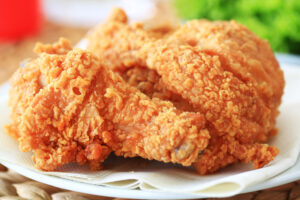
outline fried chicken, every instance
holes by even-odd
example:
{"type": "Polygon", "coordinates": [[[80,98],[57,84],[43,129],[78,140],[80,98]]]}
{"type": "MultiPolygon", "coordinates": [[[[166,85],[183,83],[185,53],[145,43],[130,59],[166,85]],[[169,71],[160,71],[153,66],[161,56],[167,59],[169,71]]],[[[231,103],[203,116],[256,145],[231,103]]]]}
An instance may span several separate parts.
{"type": "Polygon", "coordinates": [[[249,84],[256,89],[257,93],[266,106],[271,111],[269,120],[260,120],[266,122],[261,126],[265,128],[257,139],[262,142],[264,142],[272,135],[274,131],[271,131],[274,127],[276,117],[278,114],[278,109],[277,109],[281,102],[281,96],[283,95],[284,81],[283,74],[268,42],[259,38],[247,28],[234,21],[227,22],[215,21],[217,22],[212,22],[205,20],[195,20],[187,23],[175,32],[172,36],[168,38],[168,43],[177,43],[178,41],[197,47],[211,55],[217,55],[222,63],[222,67],[227,71],[230,72],[244,83],[249,84]],[[270,133],[271,135],[265,134],[270,133]]]}
{"type": "Polygon", "coordinates": [[[164,100],[168,100],[172,102],[176,107],[177,108],[183,111],[187,111],[191,112],[194,111],[193,107],[185,100],[179,95],[167,89],[161,81],[163,81],[162,80],[155,70],[147,69],[149,68],[139,67],[133,67],[135,68],[130,68],[125,71],[119,73],[126,82],[132,86],[136,87],[137,88],[141,91],[148,96],[152,98],[158,98],[164,100]]]}
{"type": "Polygon", "coordinates": [[[151,99],[134,87],[130,86],[117,74],[108,69],[102,60],[88,52],[78,49],[72,49],[67,41],[61,40],[56,45],[38,45],[36,49],[40,54],[39,58],[29,62],[24,69],[19,69],[12,79],[10,97],[10,105],[12,109],[12,123],[7,127],[8,133],[18,139],[22,151],[33,151],[36,166],[43,170],[54,170],[58,167],[70,162],[89,163],[92,168],[98,169],[111,151],[120,156],[129,157],[139,156],[148,159],[154,159],[160,161],[178,163],[185,166],[189,166],[197,159],[199,154],[207,147],[210,137],[205,127],[206,120],[203,115],[198,112],[186,112],[176,109],[171,102],[163,101],[157,98],[151,99]]]}
{"type": "MultiPolygon", "coordinates": [[[[278,153],[278,149],[264,144],[270,137],[276,134],[275,121],[283,92],[284,83],[283,74],[268,43],[259,38],[245,27],[235,22],[211,22],[204,20],[196,20],[187,23],[173,32],[155,37],[140,24],[139,26],[127,25],[127,20],[113,20],[97,28],[88,35],[89,43],[88,48],[101,58],[104,54],[110,64],[111,69],[121,74],[126,81],[139,89],[150,97],[156,97],[174,102],[178,109],[186,110],[203,113],[207,121],[206,126],[210,133],[211,137],[209,144],[194,166],[200,174],[211,173],[236,161],[253,162],[254,168],[259,168],[270,162],[278,153]],[[102,32],[109,27],[109,34],[102,32]],[[127,48],[121,48],[124,44],[127,48]]],[[[118,19],[117,15],[125,15],[120,9],[109,19],[118,19]]]]}
{"type": "MultiPolygon", "coordinates": [[[[165,87],[177,94],[181,94],[183,98],[187,100],[198,111],[205,113],[205,117],[212,127],[217,137],[224,138],[224,142],[230,140],[227,145],[230,155],[237,159],[244,161],[252,161],[256,168],[261,167],[273,159],[277,153],[277,149],[273,147],[263,148],[264,144],[256,144],[255,142],[260,140],[260,134],[267,133],[271,130],[265,124],[271,123],[270,109],[264,103],[257,93],[254,87],[250,84],[246,84],[239,79],[230,72],[224,70],[223,65],[217,55],[210,55],[198,48],[189,46],[169,46],[154,43],[149,46],[145,45],[145,48],[141,51],[143,55],[147,55],[145,61],[148,67],[156,70],[164,83],[165,87]],[[242,154],[239,152],[249,152],[250,153],[242,154]],[[256,152],[252,153],[254,148],[256,152]]],[[[206,173],[206,169],[202,171],[202,165],[200,165],[200,173],[206,173]]],[[[209,160],[214,159],[209,156],[209,160]]]]}
{"type": "MultiPolygon", "coordinates": [[[[256,128],[251,134],[256,137],[251,140],[251,142],[265,142],[271,137],[277,133],[275,127],[275,120],[278,114],[278,108],[281,102],[281,98],[283,94],[284,82],[283,74],[268,42],[260,39],[247,28],[233,21],[227,22],[212,22],[205,20],[195,20],[187,23],[179,29],[168,39],[167,43],[178,43],[178,40],[193,47],[197,47],[208,54],[218,56],[222,65],[223,69],[231,73],[243,82],[256,90],[257,96],[255,102],[257,105],[257,99],[261,100],[265,107],[263,114],[256,113],[256,116],[253,118],[258,125],[259,129],[256,128]]],[[[255,153],[261,156],[261,159],[255,159],[254,164],[256,168],[261,167],[273,159],[279,150],[269,148],[265,145],[253,145],[257,147],[250,147],[245,162],[254,158],[255,153]]],[[[235,136],[243,146],[237,147],[234,145],[229,145],[229,153],[241,158],[245,156],[246,143],[249,143],[249,138],[244,135],[249,135],[249,132],[243,132],[235,136]]],[[[203,157],[197,167],[201,171],[206,171],[201,166],[211,159],[209,155],[206,160],[203,157]]],[[[214,148],[219,148],[220,143],[217,143],[214,148]]],[[[210,130],[210,134],[214,134],[214,130],[210,130]]]]}
{"type": "Polygon", "coordinates": [[[44,170],[53,170],[60,166],[70,162],[89,163],[92,168],[100,168],[102,163],[112,151],[118,156],[131,157],[138,156],[165,162],[179,163],[184,166],[192,165],[201,174],[208,174],[235,162],[252,162],[255,169],[262,167],[274,159],[279,150],[265,143],[277,133],[275,125],[284,85],[283,74],[268,43],[259,38],[245,27],[235,22],[212,22],[205,20],[193,20],[176,29],[151,30],[141,23],[128,24],[127,15],[120,9],[115,9],[107,21],[88,33],[88,52],[72,48],[65,39],[53,45],[38,45],[36,50],[40,55],[39,59],[31,60],[24,69],[19,69],[12,79],[12,88],[10,94],[11,117],[13,121],[7,128],[9,134],[18,140],[23,151],[33,151],[37,167],[44,170]]]}
{"type": "Polygon", "coordinates": [[[141,61],[135,56],[135,52],[140,49],[140,45],[152,40],[154,41],[160,34],[153,34],[144,30],[143,25],[139,23],[135,23],[131,25],[127,25],[127,16],[123,10],[119,9],[114,9],[109,17],[107,22],[97,27],[90,31],[89,37],[91,41],[99,41],[94,43],[90,41],[88,49],[98,56],[112,69],[123,69],[129,66],[138,65],[141,61]]]}

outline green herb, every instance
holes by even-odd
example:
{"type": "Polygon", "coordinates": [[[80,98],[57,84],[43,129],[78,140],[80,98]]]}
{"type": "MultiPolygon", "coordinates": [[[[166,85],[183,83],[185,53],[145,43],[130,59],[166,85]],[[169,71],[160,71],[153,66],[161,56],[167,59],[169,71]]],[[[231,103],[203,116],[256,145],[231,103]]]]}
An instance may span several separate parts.
{"type": "Polygon", "coordinates": [[[286,52],[300,54],[300,0],[175,0],[174,2],[179,15],[185,19],[191,19],[204,18],[212,20],[228,20],[233,19],[245,25],[254,32],[261,37],[268,40],[275,51],[282,52],[286,52]]]}

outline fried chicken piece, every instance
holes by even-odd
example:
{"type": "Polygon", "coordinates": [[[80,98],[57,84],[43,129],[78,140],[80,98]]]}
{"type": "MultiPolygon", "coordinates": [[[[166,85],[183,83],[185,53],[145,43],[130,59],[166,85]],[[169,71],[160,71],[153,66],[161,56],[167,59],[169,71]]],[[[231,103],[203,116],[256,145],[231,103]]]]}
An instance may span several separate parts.
{"type": "Polygon", "coordinates": [[[96,123],[98,119],[88,118],[88,110],[79,110],[81,105],[87,100],[84,99],[89,89],[91,80],[94,79],[97,67],[95,59],[89,56],[80,58],[81,54],[74,52],[70,52],[67,59],[66,55],[72,48],[68,41],[62,39],[57,43],[53,45],[44,45],[38,44],[35,50],[42,54],[38,59],[32,60],[23,68],[18,69],[11,79],[11,84],[9,104],[11,107],[11,115],[12,123],[6,127],[8,134],[12,135],[19,141],[20,149],[25,152],[33,150],[33,160],[38,168],[44,170],[52,170],[67,163],[72,162],[84,163],[89,162],[92,168],[101,168],[100,163],[110,154],[111,149],[102,143],[102,138],[96,135],[87,135],[92,130],[97,130],[96,123]],[[80,124],[82,120],[88,123],[85,127],[80,124]],[[83,61],[87,62],[84,66],[80,63],[83,61]],[[79,126],[78,130],[74,129],[79,126]],[[81,95],[78,95],[81,90],[81,95]]]}
{"type": "MultiPolygon", "coordinates": [[[[208,147],[194,166],[200,174],[210,173],[239,160],[246,162],[252,161],[255,168],[262,167],[273,159],[279,151],[275,148],[261,143],[276,134],[275,121],[280,103],[284,85],[283,75],[271,49],[267,42],[260,39],[246,28],[235,22],[211,22],[203,20],[189,22],[174,32],[157,38],[150,36],[152,35],[140,26],[138,30],[131,25],[126,25],[127,20],[118,23],[122,23],[122,28],[112,28],[108,36],[104,33],[98,33],[108,25],[104,25],[88,36],[91,45],[87,47],[98,55],[106,53],[113,57],[117,57],[120,68],[116,68],[112,64],[112,69],[120,74],[130,84],[138,88],[150,97],[157,97],[174,102],[177,107],[183,110],[198,111],[204,114],[207,121],[207,127],[212,137],[208,147]],[[110,46],[106,49],[101,46],[103,42],[109,40],[110,46]],[[123,55],[126,55],[130,53],[131,62],[127,62],[123,55]],[[124,44],[133,48],[118,48],[124,44]],[[129,38],[143,38],[135,40],[129,38]]],[[[123,13],[117,11],[116,16],[123,13]]]]}
{"type": "Polygon", "coordinates": [[[150,41],[154,41],[159,38],[162,38],[176,30],[171,28],[159,30],[155,29],[154,30],[145,28],[143,23],[136,23],[128,25],[128,19],[126,14],[122,9],[116,8],[112,10],[112,11],[106,22],[90,31],[87,37],[89,41],[87,49],[92,52],[103,60],[109,68],[118,73],[131,85],[136,87],[152,98],[155,97],[162,99],[172,100],[176,107],[188,111],[191,107],[186,102],[181,100],[181,96],[166,90],[162,87],[160,87],[160,77],[156,72],[141,65],[142,60],[139,60],[136,54],[144,44],[150,41]],[[132,66],[136,66],[133,69],[132,66]]]}
{"type": "Polygon", "coordinates": [[[90,31],[87,37],[89,41],[87,49],[92,52],[103,60],[109,68],[118,73],[131,85],[136,87],[152,98],[155,97],[162,99],[171,100],[176,106],[178,108],[185,111],[190,111],[191,107],[186,101],[182,100],[181,96],[166,90],[156,81],[159,81],[160,77],[154,70],[149,69],[144,66],[141,66],[142,61],[136,56],[136,52],[139,51],[142,46],[149,41],[154,41],[159,38],[163,38],[169,35],[176,30],[173,26],[168,26],[166,30],[165,28],[160,29],[146,28],[143,23],[135,23],[127,26],[128,20],[126,13],[122,9],[114,8],[106,23],[104,23],[90,31]],[[133,69],[132,66],[136,66],[133,69]]]}
{"type": "Polygon", "coordinates": [[[205,118],[199,113],[182,112],[176,109],[172,103],[163,101],[156,98],[152,100],[137,89],[126,84],[122,78],[107,68],[100,59],[85,51],[78,49],[68,51],[70,45],[63,39],[58,44],[51,46],[40,45],[37,49],[41,54],[39,58],[28,63],[24,69],[19,69],[12,80],[12,89],[10,95],[10,104],[12,111],[13,123],[7,127],[8,133],[17,137],[22,151],[33,151],[36,166],[43,170],[53,170],[69,162],[88,163],[94,168],[100,168],[100,163],[104,161],[112,150],[118,155],[126,157],[140,156],[144,158],[176,163],[188,166],[195,162],[199,154],[207,147],[210,137],[208,132],[205,128],[205,118]],[[27,89],[27,85],[32,85],[35,90],[27,89]],[[25,78],[19,81],[20,75],[25,78]],[[15,113],[22,109],[22,113],[15,113]]]}
{"type": "MultiPolygon", "coordinates": [[[[275,127],[275,120],[278,114],[278,107],[281,102],[281,98],[283,94],[284,81],[283,74],[275,57],[267,41],[262,40],[245,27],[233,21],[229,22],[212,22],[205,20],[196,20],[187,23],[168,38],[165,43],[183,44],[187,44],[192,47],[196,47],[210,55],[214,55],[218,56],[224,70],[230,72],[236,77],[249,86],[255,88],[258,96],[263,102],[267,109],[265,109],[266,115],[262,115],[256,114],[256,122],[258,119],[260,129],[254,130],[252,134],[257,136],[251,141],[258,142],[265,142],[271,137],[277,133],[275,127]]],[[[261,167],[271,160],[278,152],[279,150],[268,148],[262,145],[252,149],[248,156],[247,161],[253,156],[256,148],[256,153],[265,152],[263,158],[254,162],[256,168],[261,167]]],[[[223,152],[228,151],[228,156],[218,156],[225,159],[224,160],[216,158],[215,160],[217,164],[212,165],[222,165],[227,162],[229,163],[234,162],[231,157],[232,154],[236,154],[227,148],[223,148],[223,152]]],[[[203,167],[208,161],[212,162],[214,156],[209,156],[205,159],[205,153],[196,168],[204,174],[208,167],[203,167]]],[[[224,141],[214,143],[212,139],[206,152],[218,150],[220,153],[220,147],[224,141]]],[[[234,136],[241,142],[245,150],[245,143],[249,142],[249,137],[244,136],[250,132],[245,132],[234,136]]],[[[215,130],[209,129],[211,135],[215,135],[215,130]]],[[[241,156],[245,151],[239,150],[241,156]]],[[[234,149],[243,149],[241,147],[234,149]]]]}
{"type": "Polygon", "coordinates": [[[109,68],[120,72],[129,67],[135,66],[139,68],[139,64],[143,62],[136,57],[136,53],[146,42],[154,41],[159,38],[163,38],[175,31],[175,29],[169,28],[165,30],[146,28],[143,23],[134,23],[129,25],[127,24],[128,20],[126,13],[121,9],[115,8],[112,12],[107,21],[99,26],[96,27],[88,33],[87,38],[89,41],[87,49],[92,52],[103,60],[109,68]]]}
{"type": "Polygon", "coordinates": [[[142,24],[135,23],[130,26],[127,25],[127,16],[123,10],[119,9],[115,9],[109,17],[107,22],[99,26],[94,28],[88,35],[89,41],[98,41],[96,42],[89,42],[87,49],[91,51],[96,55],[100,57],[111,69],[123,69],[127,66],[138,65],[139,61],[136,56],[134,52],[139,50],[140,46],[139,43],[143,43],[149,40],[154,40],[151,34],[144,31],[142,24]],[[124,38],[128,38],[125,41],[124,38]]]}
{"type": "MultiPolygon", "coordinates": [[[[138,67],[134,67],[136,68],[131,68],[121,74],[126,81],[131,85],[138,88],[141,91],[146,94],[150,97],[157,97],[162,99],[169,100],[180,110],[187,110],[191,111],[196,110],[188,102],[179,95],[172,92],[167,89],[162,82],[161,76],[154,70],[146,68],[138,67]]],[[[208,126],[207,128],[209,129],[211,137],[209,144],[201,156],[201,158],[194,166],[199,172],[201,174],[206,174],[209,172],[211,173],[221,168],[238,161],[238,159],[232,155],[230,153],[228,148],[229,142],[225,142],[226,137],[221,137],[216,134],[219,133],[208,126]]]]}
{"type": "Polygon", "coordinates": [[[256,90],[258,94],[270,111],[270,120],[264,120],[265,124],[263,125],[267,131],[263,131],[259,136],[258,140],[262,142],[266,142],[268,138],[272,136],[276,131],[272,130],[274,127],[276,117],[278,114],[278,107],[281,102],[281,98],[283,94],[284,82],[283,72],[282,72],[271,48],[267,41],[261,39],[244,26],[234,21],[227,22],[221,21],[212,22],[205,20],[195,20],[189,22],[184,25],[168,38],[168,43],[178,43],[178,41],[197,47],[211,55],[218,55],[222,63],[224,70],[231,72],[236,77],[246,84],[251,84],[256,90]]]}
{"type": "Polygon", "coordinates": [[[210,55],[197,48],[183,45],[179,46],[166,46],[162,44],[151,43],[146,45],[141,54],[146,55],[145,62],[148,67],[156,70],[161,77],[164,87],[175,93],[179,94],[191,104],[196,110],[200,110],[204,113],[207,120],[213,123],[213,126],[220,131],[220,135],[225,134],[221,132],[229,133],[232,136],[240,137],[242,142],[251,142],[256,141],[256,134],[265,131],[264,122],[269,120],[270,116],[270,112],[251,84],[246,84],[229,72],[224,70],[223,65],[218,56],[210,55]]]}
{"type": "MultiPolygon", "coordinates": [[[[279,151],[274,147],[263,148],[264,144],[258,144],[254,142],[259,141],[260,134],[267,133],[271,130],[264,125],[273,121],[270,110],[261,99],[252,85],[244,83],[230,72],[224,70],[223,65],[218,56],[209,54],[196,47],[180,45],[170,46],[154,43],[145,45],[141,54],[146,55],[145,61],[148,67],[154,69],[160,74],[166,88],[175,93],[180,94],[198,111],[205,114],[206,120],[210,123],[213,128],[213,132],[217,137],[226,138],[222,143],[229,139],[230,141],[227,145],[229,153],[237,159],[247,162],[252,161],[255,168],[261,167],[265,164],[272,160],[279,151]],[[247,152],[242,154],[241,152],[247,152]]],[[[207,173],[205,172],[200,169],[200,173],[207,173]]]]}

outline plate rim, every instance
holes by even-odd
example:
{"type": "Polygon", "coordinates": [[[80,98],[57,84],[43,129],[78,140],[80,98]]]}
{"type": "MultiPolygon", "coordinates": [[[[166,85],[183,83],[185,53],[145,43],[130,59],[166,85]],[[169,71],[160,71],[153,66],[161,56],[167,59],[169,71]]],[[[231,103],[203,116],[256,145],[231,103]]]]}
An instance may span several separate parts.
{"type": "Polygon", "coordinates": [[[147,191],[132,189],[126,189],[116,188],[108,186],[97,185],[80,182],[44,174],[42,174],[28,168],[22,167],[15,164],[1,161],[0,163],[6,167],[26,177],[39,182],[56,187],[63,189],[89,194],[100,196],[114,197],[119,198],[144,199],[183,199],[181,198],[188,199],[198,199],[207,198],[207,196],[200,195],[194,194],[196,195],[180,193],[176,193],[157,191],[147,191]],[[57,182],[61,180],[63,182],[57,182]],[[92,190],[96,188],[98,190],[92,190]]]}
{"type": "MultiPolygon", "coordinates": [[[[65,179],[61,177],[57,177],[49,175],[39,173],[31,169],[24,167],[19,166],[15,164],[1,161],[1,164],[14,171],[26,177],[42,183],[63,189],[89,194],[100,196],[114,197],[119,198],[144,199],[194,199],[213,198],[215,197],[210,197],[199,194],[192,194],[178,193],[159,191],[146,191],[134,189],[128,189],[116,188],[108,186],[97,185],[81,182],[65,179]]],[[[295,164],[290,168],[278,175],[264,182],[249,187],[245,189],[238,194],[240,194],[262,190],[278,186],[292,182],[300,179],[300,172],[296,173],[290,170],[294,169],[298,164],[300,167],[300,154],[295,164]],[[274,181],[273,179],[280,176],[280,181],[274,181]]]]}

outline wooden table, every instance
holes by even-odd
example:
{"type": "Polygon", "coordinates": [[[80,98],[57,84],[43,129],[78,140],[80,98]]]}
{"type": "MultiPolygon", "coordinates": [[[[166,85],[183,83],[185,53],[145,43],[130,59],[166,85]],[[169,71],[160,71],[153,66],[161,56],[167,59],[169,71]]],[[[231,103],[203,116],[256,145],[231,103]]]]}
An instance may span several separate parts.
{"type": "MultiPolygon", "coordinates": [[[[87,30],[82,28],[78,28],[63,26],[48,22],[45,22],[44,28],[37,36],[24,39],[20,41],[9,44],[0,44],[0,84],[6,81],[18,67],[21,61],[29,57],[34,57],[35,55],[32,51],[34,45],[37,41],[47,43],[51,43],[57,41],[59,37],[66,37],[75,45],[85,34],[87,30]]],[[[110,200],[113,198],[103,197],[99,197],[88,195],[71,192],[48,186],[28,179],[8,170],[4,167],[0,165],[0,196],[0,200],[4,199],[48,199],[59,200],[68,199],[63,195],[68,195],[70,200],[78,200],[85,199],[89,200],[104,199],[110,200]],[[16,196],[13,198],[8,198],[8,196],[16,196]]],[[[227,199],[228,200],[300,200],[300,181],[291,183],[274,188],[261,191],[244,194],[228,198],[222,198],[221,200],[227,199]]]]}

